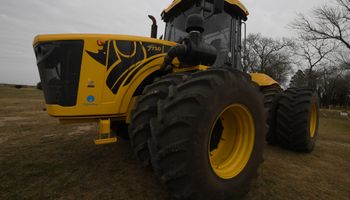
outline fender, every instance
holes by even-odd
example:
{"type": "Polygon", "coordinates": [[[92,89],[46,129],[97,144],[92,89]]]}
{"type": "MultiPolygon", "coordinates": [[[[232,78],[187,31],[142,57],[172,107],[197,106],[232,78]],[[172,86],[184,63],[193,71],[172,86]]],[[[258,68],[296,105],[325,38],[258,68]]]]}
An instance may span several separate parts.
{"type": "Polygon", "coordinates": [[[150,77],[155,73],[159,71],[164,60],[165,54],[162,54],[155,56],[147,61],[145,62],[137,68],[132,71],[129,76],[124,82],[122,85],[123,85],[120,90],[116,96],[119,100],[120,101],[116,101],[117,106],[117,113],[121,113],[126,114],[131,110],[133,106],[133,102],[132,99],[137,96],[137,91],[142,85],[143,81],[150,77]]]}
{"type": "Polygon", "coordinates": [[[252,79],[252,81],[256,83],[261,87],[273,85],[275,84],[279,85],[279,83],[269,76],[265,74],[261,73],[251,73],[250,75],[252,79]]]}

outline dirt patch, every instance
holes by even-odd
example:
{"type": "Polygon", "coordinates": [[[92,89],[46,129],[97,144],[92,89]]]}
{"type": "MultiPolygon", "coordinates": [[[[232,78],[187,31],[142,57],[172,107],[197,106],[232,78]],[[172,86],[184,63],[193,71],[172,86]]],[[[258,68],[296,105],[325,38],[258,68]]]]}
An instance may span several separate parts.
{"type": "Polygon", "coordinates": [[[57,134],[46,134],[48,135],[44,135],[40,138],[52,138],[57,136],[57,134]]]}
{"type": "Polygon", "coordinates": [[[330,142],[332,141],[321,140],[323,141],[319,141],[317,142],[321,144],[319,145],[323,145],[324,143],[324,145],[335,146],[342,146],[350,149],[350,144],[348,143],[341,142],[335,141],[330,142]]]}
{"type": "Polygon", "coordinates": [[[0,122],[5,122],[14,121],[18,121],[28,119],[24,117],[12,116],[10,117],[0,117],[0,122]]]}
{"type": "Polygon", "coordinates": [[[34,125],[39,123],[36,121],[22,121],[18,124],[25,125],[34,125]]]}
{"type": "Polygon", "coordinates": [[[68,134],[69,135],[71,136],[76,135],[84,134],[94,129],[96,129],[96,127],[95,126],[91,124],[86,124],[88,125],[80,125],[77,127],[76,128],[76,129],[68,134]]]}
{"type": "Polygon", "coordinates": [[[0,144],[2,144],[8,141],[8,137],[4,136],[6,137],[2,136],[4,137],[0,137],[0,144]]]}

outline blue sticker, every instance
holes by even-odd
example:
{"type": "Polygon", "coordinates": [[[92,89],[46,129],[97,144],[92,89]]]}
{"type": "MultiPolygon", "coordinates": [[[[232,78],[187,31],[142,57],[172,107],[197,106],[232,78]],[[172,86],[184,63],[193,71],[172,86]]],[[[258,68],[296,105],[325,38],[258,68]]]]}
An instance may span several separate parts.
{"type": "Polygon", "coordinates": [[[90,103],[94,102],[95,101],[95,97],[92,95],[91,95],[87,97],[87,101],[90,103]]]}

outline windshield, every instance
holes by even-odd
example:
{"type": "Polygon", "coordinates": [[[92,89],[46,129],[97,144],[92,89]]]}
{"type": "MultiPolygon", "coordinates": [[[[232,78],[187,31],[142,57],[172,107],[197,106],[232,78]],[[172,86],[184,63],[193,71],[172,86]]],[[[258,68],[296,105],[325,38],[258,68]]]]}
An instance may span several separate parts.
{"type": "MultiPolygon", "coordinates": [[[[225,12],[213,16],[206,20],[204,26],[205,26],[205,30],[203,34],[203,38],[205,42],[212,45],[216,48],[218,52],[218,56],[216,61],[215,66],[232,65],[234,64],[234,60],[236,60],[239,58],[233,58],[234,54],[231,52],[237,52],[238,48],[235,48],[237,45],[235,41],[239,41],[239,48],[240,46],[240,33],[238,37],[232,37],[236,39],[233,42],[231,35],[237,34],[240,30],[238,20],[238,18],[234,18],[225,12]]],[[[187,16],[195,12],[191,9],[187,11],[182,13],[174,19],[169,21],[166,26],[165,39],[171,41],[178,42],[182,39],[188,35],[185,30],[187,16]]],[[[238,62],[234,65],[237,66],[238,62]]]]}

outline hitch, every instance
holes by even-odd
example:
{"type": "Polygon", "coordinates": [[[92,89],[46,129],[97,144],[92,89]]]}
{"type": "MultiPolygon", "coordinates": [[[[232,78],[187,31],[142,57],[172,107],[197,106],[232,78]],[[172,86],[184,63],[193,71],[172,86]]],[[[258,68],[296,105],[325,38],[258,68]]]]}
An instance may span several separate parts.
{"type": "Polygon", "coordinates": [[[110,120],[109,118],[107,119],[100,119],[99,135],[97,139],[94,140],[94,142],[96,145],[100,145],[113,143],[117,142],[117,137],[111,135],[111,131],[110,120]]]}

